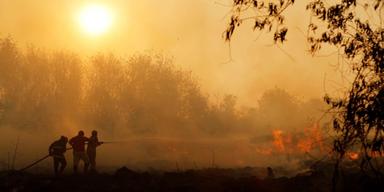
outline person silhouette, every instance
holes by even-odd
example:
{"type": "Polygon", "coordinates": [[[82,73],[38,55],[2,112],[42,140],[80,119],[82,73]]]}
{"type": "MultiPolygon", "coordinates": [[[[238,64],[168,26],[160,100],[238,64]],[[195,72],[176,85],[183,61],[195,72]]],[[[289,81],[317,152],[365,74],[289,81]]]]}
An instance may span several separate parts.
{"type": "Polygon", "coordinates": [[[67,164],[64,154],[66,151],[66,146],[68,142],[68,138],[64,136],[61,136],[59,140],[54,141],[49,147],[49,155],[53,157],[53,160],[54,174],[57,176],[62,174],[67,164]]]}
{"type": "Polygon", "coordinates": [[[89,158],[90,164],[90,171],[94,173],[96,173],[96,149],[99,145],[103,144],[103,142],[99,142],[98,137],[98,132],[95,130],[93,130],[89,139],[87,149],[87,154],[89,158]]]}
{"type": "Polygon", "coordinates": [[[84,136],[84,130],[83,132],[82,130],[78,132],[78,135],[70,139],[69,143],[73,148],[73,169],[75,174],[79,173],[78,172],[78,166],[81,159],[84,163],[84,173],[87,173],[89,165],[89,159],[87,154],[85,151],[85,145],[89,140],[88,138],[84,136]]]}

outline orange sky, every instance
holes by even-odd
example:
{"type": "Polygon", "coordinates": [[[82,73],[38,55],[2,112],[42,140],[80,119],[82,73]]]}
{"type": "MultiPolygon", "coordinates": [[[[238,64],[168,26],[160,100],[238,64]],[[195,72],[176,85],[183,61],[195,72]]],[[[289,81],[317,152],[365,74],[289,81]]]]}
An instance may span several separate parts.
{"type": "Polygon", "coordinates": [[[38,47],[71,50],[89,56],[99,51],[115,53],[124,56],[149,50],[163,53],[174,58],[176,64],[188,69],[193,70],[207,92],[213,95],[227,93],[237,95],[241,104],[250,105],[256,105],[259,97],[267,89],[275,87],[283,88],[300,98],[321,97],[327,92],[331,92],[341,87],[336,82],[341,82],[339,73],[334,66],[337,62],[337,56],[311,58],[306,51],[305,37],[302,31],[306,30],[308,19],[304,4],[296,3],[295,7],[288,9],[288,41],[280,48],[272,45],[272,40],[270,36],[265,34],[259,37],[259,32],[252,32],[252,26],[245,24],[236,32],[231,45],[231,50],[221,36],[228,20],[229,0],[142,0],[138,1],[128,0],[102,0],[98,1],[80,0],[73,1],[67,0],[1,0],[0,5],[0,36],[11,35],[21,47],[32,43],[38,47]],[[96,37],[87,36],[78,25],[76,16],[81,9],[88,4],[97,2],[104,5],[113,12],[115,19],[111,28],[106,34],[96,37]],[[230,57],[229,49],[233,60],[228,62],[230,57]]]}

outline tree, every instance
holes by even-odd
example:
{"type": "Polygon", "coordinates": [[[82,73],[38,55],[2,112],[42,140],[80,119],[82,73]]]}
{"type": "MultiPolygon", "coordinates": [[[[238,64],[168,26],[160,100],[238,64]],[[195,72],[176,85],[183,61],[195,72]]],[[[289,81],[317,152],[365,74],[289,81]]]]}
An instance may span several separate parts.
{"type": "MultiPolygon", "coordinates": [[[[334,114],[333,126],[336,136],[334,140],[333,149],[336,153],[336,174],[339,165],[350,150],[357,147],[361,153],[361,169],[367,173],[371,173],[382,178],[383,174],[373,162],[373,153],[383,152],[384,123],[384,32],[382,19],[384,4],[384,0],[339,0],[335,1],[321,0],[310,0],[306,8],[311,14],[311,22],[308,26],[308,35],[307,40],[310,45],[311,54],[316,54],[325,45],[332,46],[338,49],[340,54],[347,60],[354,75],[354,78],[349,87],[345,97],[341,98],[332,98],[325,95],[325,102],[329,104],[334,114]]],[[[284,25],[284,10],[294,5],[294,0],[265,1],[261,0],[233,0],[231,19],[224,34],[225,41],[230,41],[237,27],[247,20],[254,21],[253,30],[274,30],[274,43],[284,43],[288,30],[284,25]]]]}
{"type": "Polygon", "coordinates": [[[304,126],[303,119],[299,118],[304,115],[302,115],[299,110],[299,103],[297,99],[286,91],[282,89],[278,88],[274,88],[264,92],[259,101],[259,110],[260,122],[263,122],[264,126],[267,125],[269,126],[268,131],[272,133],[272,129],[280,129],[284,131],[294,131],[299,127],[303,128],[304,126]]]}

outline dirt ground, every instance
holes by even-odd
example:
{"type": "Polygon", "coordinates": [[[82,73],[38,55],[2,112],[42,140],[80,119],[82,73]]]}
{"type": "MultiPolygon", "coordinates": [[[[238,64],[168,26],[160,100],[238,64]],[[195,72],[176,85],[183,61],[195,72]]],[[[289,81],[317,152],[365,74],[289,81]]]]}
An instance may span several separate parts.
{"type": "MultiPolygon", "coordinates": [[[[216,191],[231,192],[245,192],[249,191],[266,192],[280,192],[284,191],[307,192],[321,192],[332,191],[332,170],[330,166],[322,166],[315,170],[308,170],[291,177],[261,177],[262,174],[255,174],[255,171],[260,173],[260,169],[249,167],[235,169],[213,168],[194,170],[174,171],[170,172],[153,170],[149,171],[133,171],[126,167],[120,168],[113,172],[109,173],[71,175],[67,174],[57,177],[55,177],[50,174],[34,174],[26,172],[6,171],[0,173],[0,191],[75,191],[85,191],[89,192],[104,191],[150,191],[165,192],[180,191],[185,192],[194,191],[211,192],[216,191]]],[[[384,186],[383,182],[368,177],[357,171],[347,170],[342,173],[342,177],[338,180],[337,191],[380,191],[384,186]]]]}

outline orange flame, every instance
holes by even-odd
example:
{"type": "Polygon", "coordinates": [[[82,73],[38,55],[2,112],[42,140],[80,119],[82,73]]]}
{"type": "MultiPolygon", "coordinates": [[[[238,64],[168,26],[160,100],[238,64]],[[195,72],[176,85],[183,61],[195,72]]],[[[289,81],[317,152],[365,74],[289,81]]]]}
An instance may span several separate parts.
{"type": "Polygon", "coordinates": [[[296,136],[295,135],[296,132],[290,132],[286,133],[281,129],[276,129],[272,131],[273,143],[274,147],[272,149],[268,146],[260,146],[256,148],[256,152],[265,155],[272,155],[278,153],[286,154],[299,155],[302,153],[309,153],[314,152],[314,154],[324,154],[324,152],[328,150],[325,146],[323,134],[321,130],[318,122],[306,128],[304,128],[303,132],[298,132],[296,133],[300,133],[296,136]],[[297,138],[298,135],[301,138],[297,138]]]}
{"type": "Polygon", "coordinates": [[[285,150],[285,148],[283,140],[282,131],[280,130],[275,130],[271,133],[273,134],[274,142],[273,140],[274,145],[279,152],[284,152],[285,150]]]}
{"type": "Polygon", "coordinates": [[[350,160],[357,160],[359,157],[359,153],[355,152],[348,152],[347,155],[350,160]]]}
{"type": "Polygon", "coordinates": [[[308,152],[314,149],[315,148],[320,150],[320,152],[323,152],[324,150],[323,141],[323,137],[319,127],[318,123],[315,123],[312,127],[306,128],[304,129],[305,133],[305,137],[303,139],[299,140],[297,144],[297,148],[302,152],[308,152]]]}
{"type": "Polygon", "coordinates": [[[297,145],[298,149],[302,152],[308,152],[312,150],[311,141],[310,139],[305,139],[298,141],[298,143],[297,145]]]}

